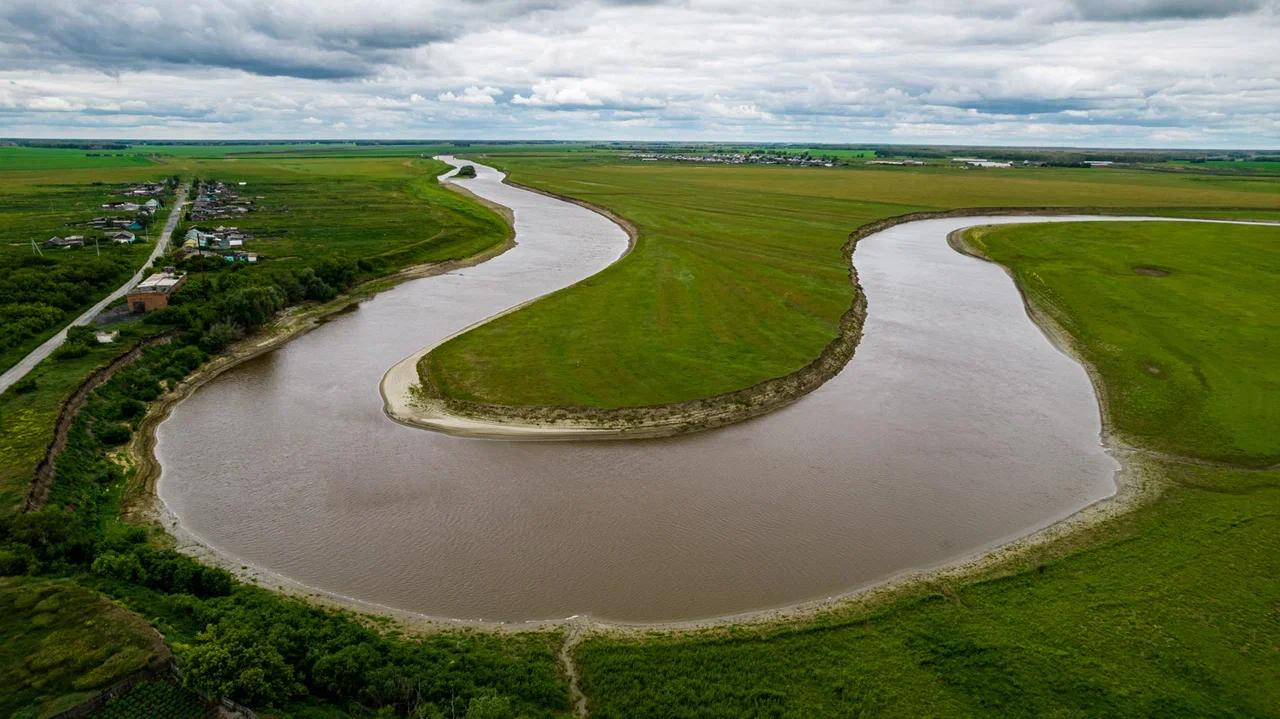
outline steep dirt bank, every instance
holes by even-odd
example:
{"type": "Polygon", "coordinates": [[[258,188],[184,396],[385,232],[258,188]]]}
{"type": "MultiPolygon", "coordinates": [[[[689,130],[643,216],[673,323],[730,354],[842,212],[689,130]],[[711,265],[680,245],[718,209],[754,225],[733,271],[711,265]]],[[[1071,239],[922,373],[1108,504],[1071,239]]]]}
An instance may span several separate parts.
{"type": "Polygon", "coordinates": [[[74,420],[85,403],[90,393],[109,379],[118,371],[128,366],[141,357],[143,351],[149,347],[170,342],[173,338],[171,332],[140,341],[128,350],[88,375],[64,402],[55,423],[54,434],[41,461],[36,467],[34,475],[21,509],[25,512],[34,511],[44,507],[56,475],[56,464],[58,457],[65,448],[69,431],[74,420]]]}

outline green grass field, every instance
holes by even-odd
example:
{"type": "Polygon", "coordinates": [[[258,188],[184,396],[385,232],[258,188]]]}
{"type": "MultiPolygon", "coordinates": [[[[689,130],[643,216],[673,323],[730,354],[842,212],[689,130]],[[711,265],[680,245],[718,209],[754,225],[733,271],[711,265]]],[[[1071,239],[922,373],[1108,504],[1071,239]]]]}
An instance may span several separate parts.
{"type": "Polygon", "coordinates": [[[595,277],[451,340],[425,357],[420,367],[431,388],[448,397],[509,405],[638,406],[694,399],[739,389],[795,370],[812,360],[835,335],[839,318],[853,297],[840,249],[853,229],[872,220],[921,210],[991,206],[1056,206],[1118,208],[1172,208],[1186,213],[1274,217],[1280,210],[1280,183],[1258,178],[1186,176],[1140,172],[1052,169],[970,171],[950,167],[853,169],[693,166],[618,161],[606,155],[573,156],[498,154],[477,158],[507,169],[516,181],[599,204],[635,222],[641,234],[634,252],[595,277]]]}
{"type": "Polygon", "coordinates": [[[1118,223],[1084,227],[1060,224],[983,228],[967,235],[977,250],[1012,268],[1020,287],[1072,335],[1094,338],[1081,351],[1107,382],[1106,394],[1114,399],[1110,416],[1115,428],[1132,444],[1175,454],[1264,466],[1280,463],[1280,445],[1275,441],[1280,419],[1280,367],[1276,360],[1280,330],[1280,313],[1267,307],[1280,296],[1280,228],[1179,223],[1118,223]],[[1164,299],[1159,304],[1148,301],[1152,295],[1164,299]]]}
{"type": "Polygon", "coordinates": [[[206,160],[195,163],[190,171],[204,178],[248,183],[235,189],[244,197],[255,198],[259,210],[234,218],[182,224],[178,233],[191,226],[235,225],[254,235],[245,248],[259,254],[265,266],[290,266],[331,254],[379,262],[387,271],[413,264],[466,257],[484,249],[505,232],[500,217],[439,186],[434,176],[448,167],[432,159],[360,158],[269,158],[206,160]]]}
{"type": "MultiPolygon", "coordinates": [[[[807,622],[650,638],[595,637],[582,643],[576,653],[593,717],[811,717],[815,716],[970,717],[1263,717],[1280,715],[1280,622],[1280,471],[1217,468],[1150,459],[1150,468],[1168,488],[1155,503],[1066,542],[1057,542],[972,583],[941,582],[908,591],[896,600],[807,622]]],[[[1261,357],[1274,362],[1274,332],[1269,350],[1250,339],[1274,316],[1274,245],[1260,244],[1262,230],[1200,225],[1179,227],[1172,240],[1161,224],[1007,227],[983,235],[981,247],[1022,277],[1036,277],[1045,284],[1031,299],[1073,330],[1087,357],[1110,358],[1099,363],[1114,417],[1137,417],[1182,399],[1185,418],[1162,437],[1193,458],[1221,457],[1223,436],[1230,436],[1234,460],[1251,465],[1271,461],[1280,449],[1274,414],[1260,418],[1242,395],[1274,396],[1274,376],[1249,371],[1261,357]],[[1128,355],[1137,363],[1147,356],[1177,356],[1212,379],[1207,384],[1164,382],[1152,385],[1114,357],[1128,355]],[[1187,272],[1158,278],[1139,290],[1119,271],[1151,263],[1156,256],[1187,272]],[[1216,266],[1195,273],[1196,260],[1166,257],[1170,243],[1216,266]],[[1203,293],[1226,298],[1222,304],[1191,304],[1186,297],[1203,293]]]]}
{"type": "Polygon", "coordinates": [[[156,635],[145,622],[110,603],[100,595],[70,582],[0,577],[0,688],[0,715],[22,719],[52,716],[92,697],[113,682],[147,666],[157,656],[156,635]]]}
{"type": "Polygon", "coordinates": [[[134,150],[92,150],[73,148],[53,148],[0,146],[0,174],[17,171],[50,170],[154,167],[155,163],[142,154],[134,150]]]}

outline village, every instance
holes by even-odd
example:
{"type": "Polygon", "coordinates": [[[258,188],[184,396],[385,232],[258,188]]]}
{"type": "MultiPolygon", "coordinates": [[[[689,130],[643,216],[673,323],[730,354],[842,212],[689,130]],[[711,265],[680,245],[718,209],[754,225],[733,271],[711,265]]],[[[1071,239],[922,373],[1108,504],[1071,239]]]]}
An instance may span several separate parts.
{"type": "Polygon", "coordinates": [[[745,153],[741,152],[691,154],[656,152],[640,152],[629,154],[626,158],[644,161],[667,161],[701,163],[777,165],[812,167],[833,167],[836,163],[835,158],[823,158],[811,156],[807,154],[769,153],[764,151],[753,151],[745,153]]]}
{"type": "MultiPolygon", "coordinates": [[[[182,236],[181,246],[173,252],[174,265],[168,266],[146,278],[129,292],[126,299],[126,310],[131,313],[143,313],[167,307],[171,297],[185,282],[187,275],[176,266],[203,258],[219,258],[227,264],[257,264],[258,254],[244,250],[246,243],[252,240],[253,236],[237,227],[219,224],[207,229],[197,225],[190,226],[182,236]]],[[[189,221],[215,220],[244,215],[255,210],[254,199],[244,198],[226,182],[215,180],[197,180],[195,200],[184,218],[189,221]]],[[[246,182],[240,181],[234,185],[238,188],[247,186],[246,182]]]]}
{"type": "MultiPolygon", "coordinates": [[[[245,245],[253,236],[237,227],[220,224],[207,230],[197,225],[190,227],[183,236],[181,247],[174,253],[175,262],[180,263],[199,257],[220,257],[227,263],[257,263],[258,254],[245,251],[245,245]]],[[[255,209],[254,199],[243,198],[225,182],[219,181],[202,180],[197,182],[196,197],[185,218],[190,221],[214,220],[246,215],[255,209]]],[[[245,187],[247,182],[237,182],[235,187],[245,187]]]]}
{"type": "MultiPolygon", "coordinates": [[[[242,197],[224,182],[218,181],[200,180],[197,186],[197,194],[187,218],[192,221],[198,221],[234,217],[253,211],[254,200],[242,197]]],[[[242,181],[237,183],[236,187],[244,187],[247,183],[242,181]]]]}
{"type": "MultiPolygon", "coordinates": [[[[177,179],[172,177],[160,182],[139,183],[126,186],[114,192],[113,196],[131,198],[127,200],[112,200],[101,204],[100,209],[111,210],[115,214],[98,216],[86,220],[68,223],[68,226],[85,229],[66,235],[55,235],[39,243],[42,248],[67,250],[83,248],[90,243],[134,244],[141,241],[137,233],[144,232],[150,227],[160,209],[165,206],[164,197],[176,187],[177,179]]],[[[33,249],[37,243],[33,240],[33,249]]]]}

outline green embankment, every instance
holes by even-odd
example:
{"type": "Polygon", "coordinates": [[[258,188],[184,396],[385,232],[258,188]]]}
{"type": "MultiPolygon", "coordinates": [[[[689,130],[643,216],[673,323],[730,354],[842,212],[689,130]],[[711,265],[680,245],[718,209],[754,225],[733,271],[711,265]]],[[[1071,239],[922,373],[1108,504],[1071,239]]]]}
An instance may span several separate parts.
{"type": "MultiPolygon", "coordinates": [[[[1139,461],[1167,488],[1154,503],[1066,542],[1059,542],[973,582],[942,582],[905,592],[898,600],[807,622],[648,638],[596,637],[583,641],[576,654],[594,717],[1014,716],[1131,717],[1277,716],[1280,705],[1280,471],[1221,468],[1147,458],[1139,461]]],[[[1266,464],[1280,449],[1274,409],[1259,417],[1259,405],[1240,398],[1275,396],[1275,346],[1274,319],[1276,229],[1125,224],[1035,225],[983,232],[980,246],[989,256],[1042,283],[1029,297],[1071,329],[1087,357],[1097,357],[1113,415],[1122,427],[1139,426],[1178,401],[1184,416],[1161,433],[1140,438],[1200,459],[1228,455],[1242,464],[1266,464]],[[1175,357],[1181,367],[1199,367],[1207,383],[1182,382],[1170,367],[1170,380],[1149,383],[1140,371],[1147,358],[1175,357]],[[1173,270],[1168,276],[1133,275],[1133,269],[1160,263],[1173,270]],[[1224,299],[1213,303],[1188,301],[1206,295],[1224,299]]]]}
{"type": "Polygon", "coordinates": [[[424,357],[419,366],[429,390],[451,398],[509,405],[559,405],[610,408],[679,402],[736,390],[795,371],[813,359],[836,334],[840,316],[850,305],[853,292],[840,251],[852,229],[873,220],[922,210],[990,206],[1061,206],[1115,208],[1176,208],[1181,212],[1272,217],[1280,213],[1280,182],[1256,178],[1183,176],[1132,171],[1103,172],[1053,168],[981,171],[947,167],[856,169],[808,169],[680,165],[628,162],[604,155],[560,156],[506,154],[475,158],[508,170],[513,180],[601,205],[636,223],[641,236],[632,254],[594,277],[454,339],[424,357]]]}
{"type": "Polygon", "coordinates": [[[46,717],[81,703],[112,683],[146,667],[148,663],[160,657],[156,634],[145,622],[93,592],[70,582],[0,577],[0,715],[11,717],[46,717]]]}

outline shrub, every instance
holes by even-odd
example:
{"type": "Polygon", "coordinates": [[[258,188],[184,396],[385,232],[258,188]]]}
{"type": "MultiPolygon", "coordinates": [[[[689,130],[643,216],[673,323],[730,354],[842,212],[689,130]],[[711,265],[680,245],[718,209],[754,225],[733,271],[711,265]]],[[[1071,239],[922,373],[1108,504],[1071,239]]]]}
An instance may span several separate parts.
{"type": "Polygon", "coordinates": [[[110,410],[109,415],[116,419],[128,420],[136,418],[142,415],[146,409],[146,404],[138,400],[130,398],[124,398],[113,405],[110,410]]]}
{"type": "Polygon", "coordinates": [[[35,568],[36,561],[29,547],[17,545],[0,548],[0,576],[8,576],[25,574],[35,568]]]}
{"type": "Polygon", "coordinates": [[[235,325],[225,322],[215,322],[201,336],[199,342],[200,348],[208,352],[215,352],[222,349],[233,342],[243,337],[243,331],[235,325]]]}
{"type": "Polygon", "coordinates": [[[114,446],[122,444],[128,441],[131,435],[131,431],[128,426],[117,423],[109,423],[95,430],[95,434],[100,441],[105,445],[114,446]]]}
{"type": "Polygon", "coordinates": [[[53,357],[58,360],[73,359],[85,356],[89,352],[89,348],[87,344],[79,342],[67,342],[62,345],[53,353],[53,357]]]}
{"type": "Polygon", "coordinates": [[[67,343],[71,343],[89,345],[96,340],[96,334],[95,330],[88,326],[82,325],[73,325],[67,329],[67,343]]]}
{"type": "Polygon", "coordinates": [[[10,388],[15,394],[24,394],[34,391],[37,387],[37,380],[33,377],[29,375],[14,383],[10,388]]]}
{"type": "Polygon", "coordinates": [[[145,572],[136,554],[132,553],[107,553],[96,557],[91,566],[91,571],[98,575],[131,582],[142,582],[145,578],[145,572]]]}
{"type": "Polygon", "coordinates": [[[296,679],[292,668],[265,636],[245,627],[228,626],[225,622],[209,626],[197,635],[197,643],[187,652],[183,662],[184,682],[188,687],[209,696],[229,696],[243,702],[254,704],[277,704],[302,694],[304,690],[296,679]]]}

